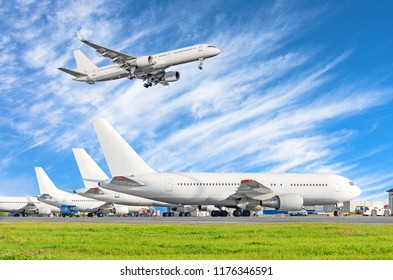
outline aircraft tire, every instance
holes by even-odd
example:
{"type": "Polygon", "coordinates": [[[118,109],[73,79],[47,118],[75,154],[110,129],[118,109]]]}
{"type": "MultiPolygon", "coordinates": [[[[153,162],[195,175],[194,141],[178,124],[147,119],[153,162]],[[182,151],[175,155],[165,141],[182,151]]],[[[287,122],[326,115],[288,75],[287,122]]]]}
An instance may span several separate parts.
{"type": "Polygon", "coordinates": [[[242,216],[247,217],[249,217],[251,214],[252,213],[248,210],[243,210],[242,216]]]}

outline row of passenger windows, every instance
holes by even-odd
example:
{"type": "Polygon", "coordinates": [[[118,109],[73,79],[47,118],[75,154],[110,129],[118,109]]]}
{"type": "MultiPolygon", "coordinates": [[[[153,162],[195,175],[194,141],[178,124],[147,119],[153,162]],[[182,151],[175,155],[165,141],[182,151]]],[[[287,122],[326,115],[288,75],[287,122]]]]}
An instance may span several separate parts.
{"type": "Polygon", "coordinates": [[[324,183],[320,184],[318,184],[312,183],[314,184],[309,183],[311,184],[290,184],[290,186],[314,186],[319,187],[317,186],[321,187],[321,186],[323,187],[328,185],[324,183]]]}
{"type": "MultiPolygon", "coordinates": [[[[15,204],[16,203],[22,204],[26,204],[29,202],[25,201],[0,201],[0,203],[11,203],[15,204]]],[[[35,201],[32,203],[37,204],[41,202],[39,202],[35,201]]]]}
{"type": "Polygon", "coordinates": [[[178,186],[236,186],[240,185],[240,183],[177,183],[178,186]]]}
{"type": "MultiPolygon", "coordinates": [[[[177,183],[178,186],[238,186],[241,184],[239,183],[177,183]]],[[[324,183],[322,184],[315,184],[317,183],[309,184],[303,184],[299,183],[295,184],[296,183],[291,183],[290,186],[314,186],[319,187],[326,186],[328,185],[324,183]]],[[[275,183],[271,183],[270,186],[283,186],[283,184],[282,183],[278,184],[275,183]]]]}
{"type": "Polygon", "coordinates": [[[174,54],[181,53],[181,52],[185,52],[193,50],[197,49],[196,48],[195,46],[194,48],[190,48],[182,50],[181,50],[174,52],[174,54]]]}
{"type": "Polygon", "coordinates": [[[70,200],[73,202],[96,202],[98,201],[92,200],[70,200]]]}

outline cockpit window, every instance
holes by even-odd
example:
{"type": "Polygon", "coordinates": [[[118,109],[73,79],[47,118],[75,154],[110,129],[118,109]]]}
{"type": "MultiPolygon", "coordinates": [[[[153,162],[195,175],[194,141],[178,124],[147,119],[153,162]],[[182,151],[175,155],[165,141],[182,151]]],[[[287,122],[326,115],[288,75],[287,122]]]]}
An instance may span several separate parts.
{"type": "Polygon", "coordinates": [[[206,46],[209,48],[215,48],[215,46],[211,45],[206,46]]]}
{"type": "Polygon", "coordinates": [[[354,186],[355,184],[354,183],[350,181],[349,184],[349,185],[354,186]]]}

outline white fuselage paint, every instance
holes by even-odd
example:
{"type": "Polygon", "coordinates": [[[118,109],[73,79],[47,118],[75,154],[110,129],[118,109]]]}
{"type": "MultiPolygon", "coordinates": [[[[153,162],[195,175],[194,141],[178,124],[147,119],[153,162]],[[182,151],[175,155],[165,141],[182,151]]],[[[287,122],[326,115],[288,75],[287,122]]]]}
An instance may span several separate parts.
{"type": "Polygon", "coordinates": [[[29,200],[38,208],[46,208],[50,209],[52,213],[56,213],[59,212],[59,208],[49,205],[38,200],[37,197],[33,197],[19,196],[1,196],[0,199],[0,211],[7,212],[24,212],[19,210],[26,208],[25,207],[29,204],[29,200]]]}
{"type": "MultiPolygon", "coordinates": [[[[102,208],[106,202],[101,201],[94,199],[87,198],[76,194],[64,193],[58,194],[50,194],[51,198],[40,197],[39,200],[48,204],[58,207],[62,205],[72,205],[77,207],[80,211],[85,212],[94,212],[100,210],[98,209],[104,210],[108,208],[106,207],[102,208]]],[[[141,207],[136,207],[126,206],[131,212],[138,211],[141,207]]],[[[115,207],[122,207],[125,205],[115,205],[115,207]]]]}
{"type": "Polygon", "coordinates": [[[273,193],[270,193],[253,200],[254,204],[257,200],[267,199],[279,194],[300,194],[303,198],[304,206],[311,205],[319,205],[334,204],[338,202],[348,201],[360,195],[360,189],[346,178],[338,175],[322,174],[273,174],[251,173],[153,173],[151,174],[140,174],[130,177],[131,179],[144,184],[144,186],[134,187],[110,184],[110,179],[100,182],[100,186],[114,191],[121,192],[174,204],[205,205],[232,206],[237,206],[235,200],[227,198],[235,194],[240,185],[242,180],[250,179],[257,181],[273,191],[273,193]]]}
{"type": "MultiPolygon", "coordinates": [[[[137,77],[146,74],[152,73],[169,68],[169,67],[202,59],[210,58],[219,54],[220,50],[208,44],[201,44],[165,52],[151,55],[153,64],[148,66],[135,68],[134,76],[137,77]]],[[[88,73],[88,77],[75,78],[79,81],[84,81],[88,80],[96,82],[97,81],[105,81],[129,77],[130,73],[118,65],[108,65],[110,66],[100,67],[92,72],[88,73]]],[[[130,60],[126,62],[132,63],[135,60],[130,60]]]]}
{"type": "Polygon", "coordinates": [[[102,201],[131,206],[141,206],[145,207],[152,206],[156,206],[169,207],[173,205],[154,200],[148,199],[127,194],[106,189],[101,189],[99,194],[92,193],[86,192],[90,189],[86,188],[82,188],[84,189],[80,189],[73,191],[77,194],[81,196],[102,201]]]}

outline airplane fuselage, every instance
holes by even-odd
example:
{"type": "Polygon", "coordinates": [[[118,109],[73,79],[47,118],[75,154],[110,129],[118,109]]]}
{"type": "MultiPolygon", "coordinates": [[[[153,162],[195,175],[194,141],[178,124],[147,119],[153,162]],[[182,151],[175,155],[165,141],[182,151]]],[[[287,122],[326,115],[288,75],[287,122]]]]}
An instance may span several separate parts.
{"type": "Polygon", "coordinates": [[[107,202],[111,202],[124,205],[133,206],[144,206],[142,207],[150,206],[154,206],[169,207],[174,205],[165,203],[159,201],[148,199],[127,194],[106,189],[97,188],[97,192],[89,192],[89,188],[80,189],[73,191],[77,194],[84,197],[98,200],[107,202]]]}
{"type": "Polygon", "coordinates": [[[234,199],[229,199],[239,188],[243,180],[251,179],[257,181],[273,191],[273,193],[256,195],[252,197],[248,197],[250,204],[254,203],[256,204],[263,199],[270,198],[275,195],[286,194],[300,194],[303,199],[303,205],[324,205],[351,200],[360,194],[360,189],[348,179],[339,175],[321,174],[273,174],[251,173],[155,173],[151,174],[139,174],[129,178],[145,185],[133,187],[122,185],[110,184],[111,179],[100,182],[100,186],[114,191],[121,192],[174,204],[205,205],[231,206],[238,207],[238,202],[234,199]]]}
{"type": "Polygon", "coordinates": [[[111,65],[103,67],[100,67],[84,76],[75,78],[74,80],[86,82],[90,81],[92,83],[96,82],[113,80],[127,77],[130,78],[143,78],[147,75],[161,71],[173,66],[194,61],[203,60],[218,55],[221,51],[210,44],[201,44],[192,46],[151,55],[151,56],[138,57],[134,59],[126,61],[128,65],[136,66],[132,73],[128,70],[124,69],[120,64],[111,65]]]}
{"type": "Polygon", "coordinates": [[[50,210],[50,212],[55,213],[59,212],[59,208],[49,205],[38,200],[37,197],[30,197],[28,198],[24,196],[1,196],[0,199],[0,211],[7,212],[19,212],[21,213],[25,212],[29,214],[35,214],[34,210],[35,211],[40,208],[45,208],[50,210]],[[30,207],[29,203],[32,202],[35,206],[31,205],[30,207]]]}

